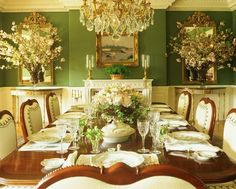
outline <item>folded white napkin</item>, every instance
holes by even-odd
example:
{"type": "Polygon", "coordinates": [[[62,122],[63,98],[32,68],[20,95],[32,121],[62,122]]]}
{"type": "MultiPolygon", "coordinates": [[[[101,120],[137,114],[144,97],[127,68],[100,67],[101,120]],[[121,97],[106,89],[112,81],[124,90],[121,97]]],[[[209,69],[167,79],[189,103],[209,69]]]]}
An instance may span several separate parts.
{"type": "Polygon", "coordinates": [[[165,147],[167,151],[188,151],[186,150],[195,151],[208,151],[217,152],[221,150],[219,147],[211,145],[209,142],[199,143],[201,142],[197,143],[171,143],[165,142],[165,147]]]}
{"type": "MultiPolygon", "coordinates": [[[[144,158],[144,161],[142,165],[143,166],[155,164],[159,164],[159,160],[156,154],[142,154],[144,158]]],[[[94,155],[88,154],[90,155],[80,155],[78,159],[77,160],[76,165],[90,165],[94,166],[92,162],[92,157],[96,156],[94,155]]]]}
{"type": "Polygon", "coordinates": [[[189,123],[185,120],[168,120],[168,124],[171,126],[187,126],[189,123]]]}
{"type": "Polygon", "coordinates": [[[64,167],[71,166],[76,164],[76,161],[78,156],[78,152],[77,151],[73,151],[75,152],[69,154],[66,160],[63,164],[62,167],[64,167]]]}

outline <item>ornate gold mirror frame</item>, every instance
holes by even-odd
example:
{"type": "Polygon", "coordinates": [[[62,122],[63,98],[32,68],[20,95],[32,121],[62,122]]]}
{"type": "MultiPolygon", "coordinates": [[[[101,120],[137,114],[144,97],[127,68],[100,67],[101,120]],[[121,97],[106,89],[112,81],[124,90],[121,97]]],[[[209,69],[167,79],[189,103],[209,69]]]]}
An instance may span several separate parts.
{"type": "MultiPolygon", "coordinates": [[[[216,32],[216,26],[215,22],[211,20],[209,16],[202,12],[195,12],[193,15],[188,17],[186,21],[182,23],[182,28],[180,28],[180,34],[186,32],[192,37],[198,32],[204,32],[210,35],[211,35],[216,32]]],[[[197,73],[190,70],[186,69],[185,65],[185,61],[183,58],[182,63],[182,79],[183,83],[188,84],[199,84],[200,82],[197,73]]],[[[217,68],[213,66],[213,67],[208,70],[206,76],[206,83],[211,84],[216,83],[217,81],[217,68]]]]}
{"type": "MultiPolygon", "coordinates": [[[[38,13],[34,12],[29,16],[24,18],[24,21],[20,23],[18,27],[19,31],[25,38],[30,37],[30,32],[38,32],[38,36],[42,37],[50,34],[50,32],[53,27],[52,23],[47,22],[46,18],[38,13]],[[35,29],[40,27],[40,30],[35,29]]],[[[53,84],[53,64],[51,63],[52,64],[42,66],[41,71],[38,75],[40,83],[38,84],[43,85],[49,85],[53,84]]],[[[18,77],[19,85],[32,85],[31,78],[30,74],[26,68],[22,66],[19,66],[18,73],[18,77]]]]}

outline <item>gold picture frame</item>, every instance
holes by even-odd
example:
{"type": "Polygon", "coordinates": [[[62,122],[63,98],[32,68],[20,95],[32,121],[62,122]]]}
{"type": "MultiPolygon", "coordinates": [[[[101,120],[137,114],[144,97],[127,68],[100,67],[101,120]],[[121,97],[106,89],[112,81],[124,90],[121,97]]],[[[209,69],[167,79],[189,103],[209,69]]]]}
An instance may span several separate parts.
{"type": "MultiPolygon", "coordinates": [[[[21,35],[25,37],[25,38],[29,37],[31,30],[36,31],[34,29],[36,25],[40,27],[40,29],[38,32],[39,36],[44,36],[49,35],[51,30],[53,29],[53,25],[49,22],[47,20],[44,16],[36,12],[32,12],[29,16],[24,18],[24,21],[19,24],[18,30],[20,31],[21,35]],[[23,27],[26,26],[28,27],[23,27]]],[[[52,85],[54,81],[53,78],[53,73],[54,75],[53,69],[53,65],[52,63],[48,65],[44,65],[41,67],[42,71],[41,80],[38,84],[39,85],[52,85]]],[[[25,67],[21,65],[18,69],[18,84],[21,85],[32,85],[30,73],[28,71],[25,67]]]]}
{"type": "MultiPolygon", "coordinates": [[[[179,32],[182,33],[186,32],[192,37],[193,37],[197,34],[195,33],[203,32],[207,34],[207,35],[211,35],[215,33],[216,31],[216,26],[215,22],[211,20],[209,16],[202,12],[194,12],[194,14],[193,15],[188,17],[186,21],[182,23],[182,27],[181,27],[179,32]]],[[[184,84],[199,84],[200,82],[197,77],[195,72],[187,69],[186,69],[184,60],[182,60],[182,80],[184,84]]],[[[217,82],[217,68],[214,66],[207,71],[206,76],[206,83],[209,84],[213,84],[217,82]]]]}
{"type": "Polygon", "coordinates": [[[104,35],[98,34],[96,36],[96,54],[97,66],[100,67],[107,67],[112,65],[117,64],[128,66],[136,67],[139,65],[138,62],[138,34],[135,34],[131,36],[123,36],[118,40],[112,40],[112,36],[108,35],[104,35]]]}

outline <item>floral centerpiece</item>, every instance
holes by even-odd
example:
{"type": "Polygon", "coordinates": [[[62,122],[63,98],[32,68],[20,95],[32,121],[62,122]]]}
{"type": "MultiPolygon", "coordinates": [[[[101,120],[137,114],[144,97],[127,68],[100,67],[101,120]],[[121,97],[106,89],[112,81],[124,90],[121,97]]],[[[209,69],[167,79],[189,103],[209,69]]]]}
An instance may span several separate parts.
{"type": "MultiPolygon", "coordinates": [[[[195,32],[193,36],[188,30],[183,27],[182,23],[177,22],[177,27],[180,31],[177,37],[172,37],[171,40],[170,45],[172,52],[178,54],[181,58],[176,58],[177,62],[182,62],[182,58],[183,59],[186,69],[191,70],[195,70],[199,72],[202,80],[207,79],[203,77],[206,75],[207,70],[214,66],[218,69],[221,69],[227,67],[231,67],[231,63],[233,58],[236,54],[236,40],[233,35],[233,33],[230,29],[226,28],[224,22],[220,22],[216,32],[211,33],[204,31],[200,30],[196,25],[192,25],[195,32]]],[[[204,28],[203,26],[199,28],[204,28]]]]}
{"type": "Polygon", "coordinates": [[[39,79],[38,75],[41,70],[51,65],[54,61],[59,60],[60,62],[64,62],[64,58],[59,59],[63,48],[59,45],[60,39],[57,32],[57,28],[53,27],[50,23],[46,22],[46,18],[42,16],[37,13],[32,13],[32,15],[25,18],[24,22],[17,25],[13,21],[11,26],[12,33],[7,33],[2,30],[0,32],[0,59],[4,59],[7,64],[0,67],[3,69],[8,69],[16,67],[23,66],[28,71],[31,76],[32,83],[37,83],[39,79]]]}
{"type": "Polygon", "coordinates": [[[142,94],[134,89],[127,86],[119,85],[113,85],[99,91],[95,96],[94,94],[92,101],[94,113],[97,114],[102,115],[100,116],[108,121],[114,119],[128,124],[132,124],[136,123],[136,120],[142,118],[146,116],[148,112],[148,107],[146,106],[144,98],[142,94]]]}

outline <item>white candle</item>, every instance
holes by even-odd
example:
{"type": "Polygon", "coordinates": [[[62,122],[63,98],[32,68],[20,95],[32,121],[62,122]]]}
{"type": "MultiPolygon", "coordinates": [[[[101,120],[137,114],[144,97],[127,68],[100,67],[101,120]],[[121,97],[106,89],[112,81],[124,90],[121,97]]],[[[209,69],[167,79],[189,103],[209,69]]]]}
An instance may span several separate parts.
{"type": "Polygon", "coordinates": [[[150,64],[150,55],[146,55],[146,59],[147,65],[146,63],[146,68],[149,68],[150,64]]]}
{"type": "Polygon", "coordinates": [[[87,53],[86,58],[86,68],[89,69],[89,55],[87,53]]]}
{"type": "Polygon", "coordinates": [[[142,66],[144,69],[145,65],[145,55],[143,54],[141,56],[142,62],[142,66]]]}
{"type": "Polygon", "coordinates": [[[88,69],[92,69],[94,66],[94,56],[92,55],[87,54],[86,57],[86,68],[88,69]]]}

